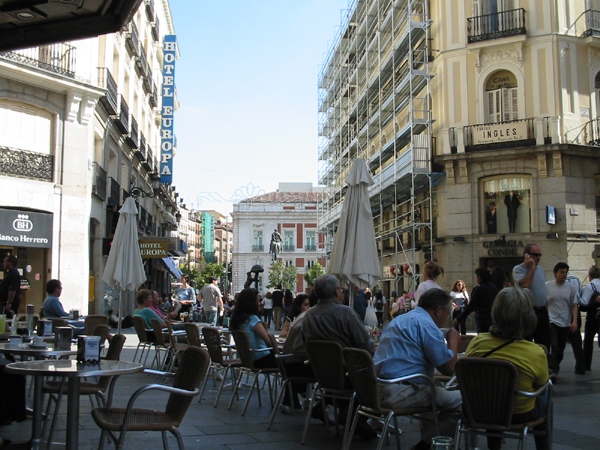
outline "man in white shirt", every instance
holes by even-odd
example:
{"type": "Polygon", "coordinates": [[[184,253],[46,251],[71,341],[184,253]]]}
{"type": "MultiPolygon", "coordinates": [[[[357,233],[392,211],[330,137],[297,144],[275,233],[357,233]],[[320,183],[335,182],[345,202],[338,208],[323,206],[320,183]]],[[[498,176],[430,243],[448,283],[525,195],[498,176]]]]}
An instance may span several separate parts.
{"type": "Polygon", "coordinates": [[[223,306],[222,295],[217,285],[219,281],[214,277],[209,277],[209,283],[201,289],[200,296],[203,302],[203,307],[207,322],[215,326],[217,325],[218,313],[223,310],[223,306]]]}
{"type": "Polygon", "coordinates": [[[558,374],[564,354],[564,349],[570,332],[577,332],[577,323],[575,319],[577,314],[577,306],[576,301],[577,293],[574,286],[566,281],[568,275],[569,267],[565,262],[558,262],[553,269],[555,280],[546,282],[546,288],[550,325],[551,345],[549,361],[549,369],[552,374],[558,374]]]}

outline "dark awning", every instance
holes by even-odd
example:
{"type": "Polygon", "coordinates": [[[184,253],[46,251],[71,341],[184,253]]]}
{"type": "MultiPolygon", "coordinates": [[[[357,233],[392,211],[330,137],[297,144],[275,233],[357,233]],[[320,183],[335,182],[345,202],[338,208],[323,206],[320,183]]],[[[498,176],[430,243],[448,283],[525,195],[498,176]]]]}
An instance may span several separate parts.
{"type": "Polygon", "coordinates": [[[177,279],[180,279],[183,274],[182,273],[178,266],[178,265],[173,259],[169,257],[170,258],[163,258],[161,259],[163,263],[168,270],[171,274],[171,275],[177,279]]]}

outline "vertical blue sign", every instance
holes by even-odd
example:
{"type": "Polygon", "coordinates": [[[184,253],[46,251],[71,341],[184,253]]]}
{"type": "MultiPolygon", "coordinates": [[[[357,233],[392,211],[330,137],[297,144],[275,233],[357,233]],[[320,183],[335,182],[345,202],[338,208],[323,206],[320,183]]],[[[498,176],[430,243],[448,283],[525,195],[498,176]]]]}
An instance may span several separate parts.
{"type": "Polygon", "coordinates": [[[173,128],[175,84],[174,82],[175,72],[175,64],[177,44],[175,35],[165,35],[163,43],[163,65],[162,69],[163,81],[161,96],[162,96],[161,123],[161,150],[160,171],[161,183],[172,183],[174,137],[173,128]]]}

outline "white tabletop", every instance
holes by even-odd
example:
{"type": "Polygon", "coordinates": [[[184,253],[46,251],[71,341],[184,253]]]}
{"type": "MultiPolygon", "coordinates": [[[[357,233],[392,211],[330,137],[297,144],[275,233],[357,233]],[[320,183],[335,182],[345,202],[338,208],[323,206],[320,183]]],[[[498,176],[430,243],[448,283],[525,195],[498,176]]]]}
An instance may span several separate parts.
{"type": "Polygon", "coordinates": [[[102,360],[98,364],[80,363],[74,360],[44,360],[42,361],[27,361],[8,364],[5,368],[9,373],[18,373],[30,375],[63,376],[72,377],[103,376],[122,375],[144,371],[143,365],[137,363],[126,361],[102,360]]]}
{"type": "Polygon", "coordinates": [[[61,356],[76,355],[78,351],[72,346],[68,349],[57,349],[52,345],[48,345],[45,347],[33,347],[26,343],[14,345],[9,343],[0,343],[0,353],[5,354],[9,353],[14,355],[37,356],[61,356]]]}

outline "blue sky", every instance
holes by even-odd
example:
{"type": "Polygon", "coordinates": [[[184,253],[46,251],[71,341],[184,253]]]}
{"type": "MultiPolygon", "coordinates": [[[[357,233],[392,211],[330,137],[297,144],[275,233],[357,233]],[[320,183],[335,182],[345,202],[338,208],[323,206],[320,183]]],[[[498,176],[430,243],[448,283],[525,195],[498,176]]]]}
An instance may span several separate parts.
{"type": "Polygon", "coordinates": [[[223,213],[232,212],[231,202],[225,202],[241,191],[246,195],[253,191],[243,188],[250,184],[267,192],[274,191],[280,182],[308,181],[317,184],[318,104],[317,80],[323,59],[337,33],[342,13],[348,6],[348,0],[231,0],[171,0],[171,10],[181,56],[176,63],[176,85],[181,108],[175,115],[175,133],[177,137],[177,154],[174,160],[174,184],[186,204],[197,209],[215,209],[223,213]]]}

